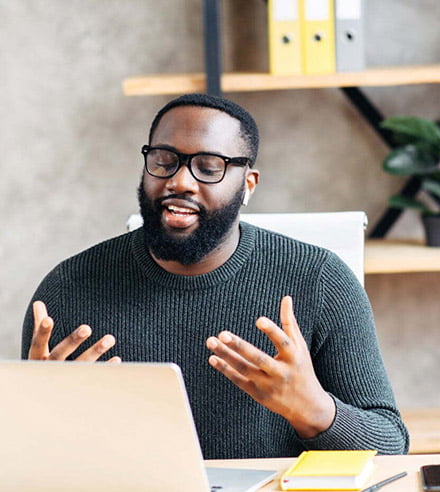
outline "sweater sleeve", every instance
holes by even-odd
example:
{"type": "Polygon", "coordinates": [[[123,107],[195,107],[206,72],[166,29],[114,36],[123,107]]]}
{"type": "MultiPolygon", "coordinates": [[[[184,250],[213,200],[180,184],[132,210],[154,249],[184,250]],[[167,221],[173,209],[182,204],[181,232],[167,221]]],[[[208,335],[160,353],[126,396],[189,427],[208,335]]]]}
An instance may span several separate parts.
{"type": "Polygon", "coordinates": [[[311,351],[316,374],[325,390],[333,397],[336,405],[336,415],[331,427],[314,438],[301,441],[307,449],[375,449],[381,454],[403,454],[408,451],[409,443],[408,433],[401,419],[385,369],[379,348],[372,311],[366,293],[352,272],[336,255],[330,254],[322,270],[320,285],[321,307],[311,351]]]}

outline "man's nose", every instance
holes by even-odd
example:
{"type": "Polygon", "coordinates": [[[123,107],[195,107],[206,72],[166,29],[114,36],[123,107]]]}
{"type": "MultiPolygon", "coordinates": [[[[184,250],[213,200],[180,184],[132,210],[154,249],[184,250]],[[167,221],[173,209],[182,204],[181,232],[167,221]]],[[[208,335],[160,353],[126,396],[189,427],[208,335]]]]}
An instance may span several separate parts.
{"type": "Polygon", "coordinates": [[[193,177],[187,164],[183,164],[179,169],[176,174],[169,178],[166,185],[168,190],[177,193],[183,193],[187,192],[194,193],[198,190],[198,184],[197,180],[193,177]]]}

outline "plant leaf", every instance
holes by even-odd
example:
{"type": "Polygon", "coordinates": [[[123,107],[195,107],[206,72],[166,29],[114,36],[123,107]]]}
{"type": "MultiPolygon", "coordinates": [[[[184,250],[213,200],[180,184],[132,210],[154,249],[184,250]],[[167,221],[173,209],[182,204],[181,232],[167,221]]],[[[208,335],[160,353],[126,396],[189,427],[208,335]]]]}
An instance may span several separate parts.
{"type": "Polygon", "coordinates": [[[432,146],[428,144],[421,143],[419,144],[409,144],[402,147],[399,147],[390,152],[383,162],[383,169],[390,174],[407,176],[412,175],[428,175],[438,171],[439,169],[439,165],[438,158],[433,151],[432,146]]]}
{"type": "Polygon", "coordinates": [[[425,180],[424,178],[422,185],[422,189],[430,193],[431,194],[436,196],[440,198],[440,182],[433,179],[426,178],[425,180]]]}
{"type": "Polygon", "coordinates": [[[390,207],[402,209],[408,208],[418,210],[424,213],[429,213],[430,209],[424,204],[416,199],[404,196],[399,194],[400,195],[394,195],[389,198],[388,203],[390,207]]]}
{"type": "Polygon", "coordinates": [[[415,117],[398,116],[385,119],[381,124],[381,127],[393,132],[397,142],[401,144],[412,143],[419,141],[425,141],[430,142],[440,149],[440,129],[437,124],[429,120],[423,118],[415,117]]]}

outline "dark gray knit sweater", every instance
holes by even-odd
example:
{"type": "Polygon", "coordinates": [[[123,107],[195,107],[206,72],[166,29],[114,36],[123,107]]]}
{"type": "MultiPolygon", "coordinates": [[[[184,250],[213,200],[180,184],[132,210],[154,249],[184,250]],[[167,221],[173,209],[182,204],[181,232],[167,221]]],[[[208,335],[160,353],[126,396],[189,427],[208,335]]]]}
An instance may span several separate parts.
{"type": "MultiPolygon", "coordinates": [[[[378,347],[372,313],[364,291],[349,268],[330,252],[242,223],[240,243],[235,253],[224,265],[212,272],[197,276],[179,276],[164,271],[151,258],[144,245],[142,229],[101,243],[61,263],[42,282],[33,298],[43,300],[56,323],[52,344],[56,344],[83,322],[93,328],[92,342],[107,333],[113,334],[118,342],[109,355],[120,355],[124,361],[174,361],[182,369],[205,459],[296,456],[304,449],[338,449],[373,448],[384,454],[405,453],[408,447],[408,437],[397,410],[378,347]],[[310,350],[317,376],[325,390],[333,396],[338,410],[331,428],[312,439],[301,440],[287,421],[254,401],[208,364],[209,351],[205,347],[205,339],[225,329],[232,331],[270,354],[274,353],[273,346],[255,326],[255,320],[263,314],[279,324],[280,299],[285,295],[292,295],[297,320],[310,350]]],[[[23,358],[28,352],[33,323],[30,306],[24,324],[22,346],[23,358]]]]}

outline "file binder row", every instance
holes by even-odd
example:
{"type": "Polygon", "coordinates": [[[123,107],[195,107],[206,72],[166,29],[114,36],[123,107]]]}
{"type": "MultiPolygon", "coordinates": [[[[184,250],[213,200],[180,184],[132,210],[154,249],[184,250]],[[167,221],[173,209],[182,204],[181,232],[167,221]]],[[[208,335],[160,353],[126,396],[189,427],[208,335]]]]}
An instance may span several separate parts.
{"type": "Polygon", "coordinates": [[[351,72],[362,71],[365,67],[365,57],[363,27],[363,15],[362,0],[268,0],[268,23],[270,72],[275,75],[320,74],[339,72],[351,72]]]}

